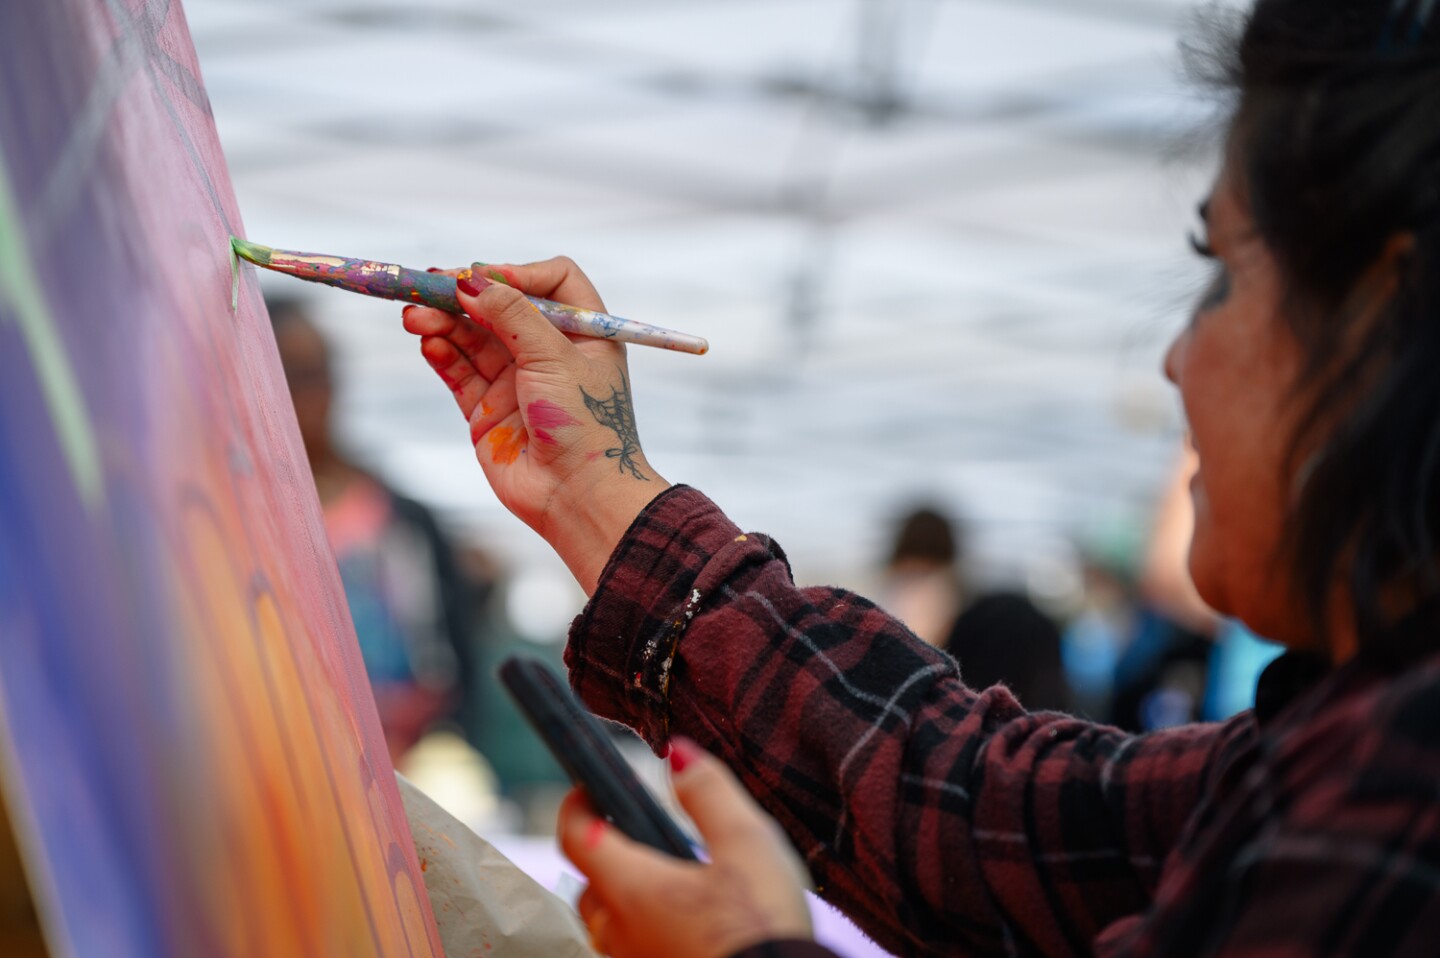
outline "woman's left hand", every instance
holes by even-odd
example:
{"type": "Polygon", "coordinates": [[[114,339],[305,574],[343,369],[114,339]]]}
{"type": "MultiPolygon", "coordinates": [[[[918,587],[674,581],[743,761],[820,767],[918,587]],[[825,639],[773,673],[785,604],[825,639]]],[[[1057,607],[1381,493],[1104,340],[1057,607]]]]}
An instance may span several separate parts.
{"type": "Polygon", "coordinates": [[[672,780],[677,797],[706,840],[713,861],[707,864],[682,861],[634,842],[597,816],[582,792],[572,790],[561,807],[558,829],[562,850],[590,882],[578,905],[597,951],[618,958],[722,958],[764,941],[812,938],[809,910],[803,891],[809,876],[779,827],[755,803],[724,765],[687,739],[675,739],[671,747],[672,780]]]}

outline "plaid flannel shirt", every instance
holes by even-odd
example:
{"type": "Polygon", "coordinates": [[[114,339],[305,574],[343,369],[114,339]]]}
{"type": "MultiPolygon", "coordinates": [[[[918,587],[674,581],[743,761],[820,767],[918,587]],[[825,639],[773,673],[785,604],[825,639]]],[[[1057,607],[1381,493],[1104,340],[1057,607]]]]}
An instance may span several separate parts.
{"type": "Polygon", "coordinates": [[[1223,724],[1189,726],[1139,737],[1055,713],[1026,713],[1004,687],[970,690],[952,658],[924,644],[871,602],[837,588],[796,588],[780,547],[763,535],[743,534],[703,494],[682,485],[656,497],[617,546],[590,603],[572,628],[566,655],[573,686],[596,713],[636,728],[657,749],[672,733],[685,734],[720,756],[788,833],[810,868],[818,891],[888,950],[902,955],[1311,956],[1440,955],[1440,660],[1431,637],[1388,665],[1363,659],[1312,682],[1291,681],[1305,663],[1293,653],[1272,664],[1259,692],[1277,714],[1261,722],[1248,712],[1223,724]]]}

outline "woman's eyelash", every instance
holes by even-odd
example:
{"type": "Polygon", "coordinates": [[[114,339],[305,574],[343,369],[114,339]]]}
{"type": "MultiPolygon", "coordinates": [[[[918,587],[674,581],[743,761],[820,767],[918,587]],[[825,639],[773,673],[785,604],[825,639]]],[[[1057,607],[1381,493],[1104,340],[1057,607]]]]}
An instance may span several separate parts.
{"type": "Polygon", "coordinates": [[[1189,237],[1190,245],[1197,254],[1206,259],[1213,260],[1219,258],[1216,252],[1209,244],[1208,239],[1203,239],[1196,234],[1192,232],[1189,237]]]}

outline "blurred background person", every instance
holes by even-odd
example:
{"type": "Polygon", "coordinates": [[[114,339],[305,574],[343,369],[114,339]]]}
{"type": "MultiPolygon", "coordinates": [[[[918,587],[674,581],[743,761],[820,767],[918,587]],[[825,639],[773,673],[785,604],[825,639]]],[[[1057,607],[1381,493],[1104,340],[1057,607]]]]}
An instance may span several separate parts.
{"type": "Polygon", "coordinates": [[[998,591],[970,595],[964,575],[963,535],[958,524],[934,505],[920,505],[909,510],[898,523],[881,590],[881,604],[923,640],[952,654],[959,662],[966,681],[979,688],[1002,682],[1029,708],[1037,710],[1064,710],[1070,707],[1069,691],[1061,660],[1061,633],[1055,622],[1022,592],[998,591]]]}
{"type": "Polygon", "coordinates": [[[953,625],[945,647],[958,661],[965,681],[981,689],[1000,683],[1007,686],[1021,703],[1033,711],[1068,711],[1072,707],[1069,689],[1061,659],[1061,634],[1055,622],[1021,592],[999,591],[979,596],[967,604],[953,625]]]}
{"type": "Polygon", "coordinates": [[[1134,523],[1123,518],[1103,523],[1077,537],[1076,553],[1079,570],[1079,592],[1071,597],[1062,634],[1061,647],[1062,661],[1071,693],[1072,712],[1095,721],[1109,721],[1118,661],[1134,634],[1138,611],[1136,584],[1140,535],[1134,523]]]}
{"type": "Polygon", "coordinates": [[[472,623],[488,597],[488,583],[462,579],[453,548],[429,509],[392,489],[386,482],[345,455],[332,433],[331,412],[334,390],[330,346],[300,300],[266,296],[268,308],[305,448],[322,507],[326,532],[337,563],[392,760],[399,762],[430,728],[447,719],[466,725],[462,711],[476,707],[466,696],[473,655],[472,623]]]}
{"type": "Polygon", "coordinates": [[[950,519],[936,506],[927,504],[911,507],[897,522],[890,551],[879,586],[878,600],[890,613],[903,622],[921,639],[931,645],[943,648],[948,642],[950,631],[960,610],[962,598],[961,578],[958,562],[959,549],[956,530],[950,519]]]}

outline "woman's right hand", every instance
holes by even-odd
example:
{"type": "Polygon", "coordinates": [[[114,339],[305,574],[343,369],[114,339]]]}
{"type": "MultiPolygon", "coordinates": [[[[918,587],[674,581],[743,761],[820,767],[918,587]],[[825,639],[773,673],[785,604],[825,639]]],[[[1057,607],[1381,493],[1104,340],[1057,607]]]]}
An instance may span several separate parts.
{"type": "Polygon", "coordinates": [[[481,266],[458,272],[457,294],[464,316],[413,304],[404,308],[404,328],[421,337],[421,353],[448,387],[469,424],[471,440],[483,472],[503,504],[549,542],[590,595],[611,552],[640,510],[669,485],[646,462],[636,430],[624,345],[604,339],[566,336],[549,323],[521,293],[604,312],[604,307],[592,284],[572,261],[563,257],[521,266],[481,266]]]}

